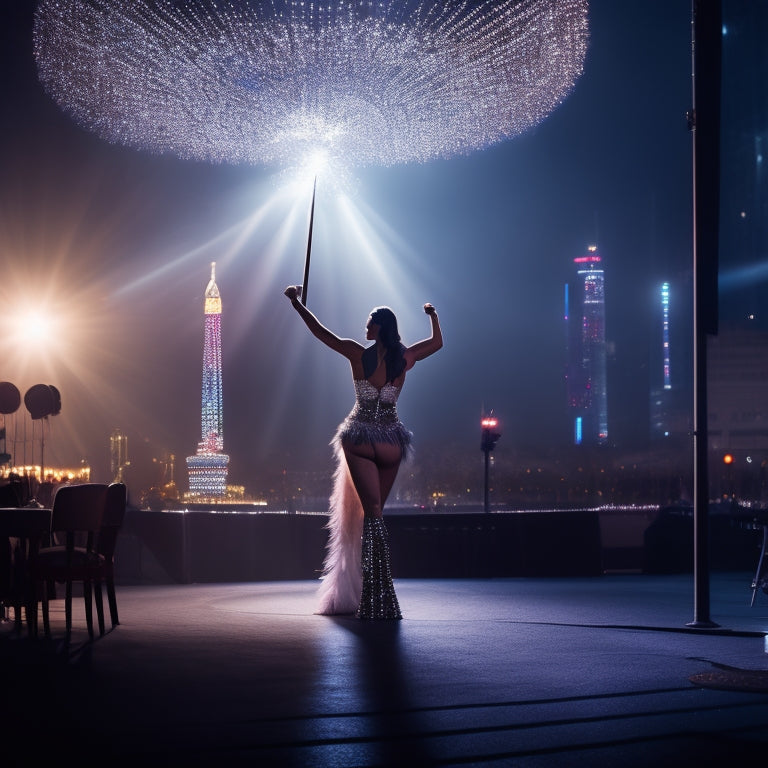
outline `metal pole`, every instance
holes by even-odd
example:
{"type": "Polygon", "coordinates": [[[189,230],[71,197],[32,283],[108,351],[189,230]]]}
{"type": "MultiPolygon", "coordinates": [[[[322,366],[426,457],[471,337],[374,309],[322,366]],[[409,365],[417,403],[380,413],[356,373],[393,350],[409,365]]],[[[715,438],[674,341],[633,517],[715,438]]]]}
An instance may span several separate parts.
{"type": "Polygon", "coordinates": [[[486,447],[484,450],[485,459],[484,457],[484,513],[490,513],[489,487],[489,460],[490,450],[486,447]]]}
{"type": "Polygon", "coordinates": [[[47,422],[47,417],[45,417],[44,420],[41,420],[41,475],[40,482],[41,484],[45,482],[44,463],[44,450],[45,438],[44,434],[45,430],[45,426],[47,422]]]}
{"type": "Polygon", "coordinates": [[[310,262],[313,228],[314,210],[315,204],[316,182],[317,178],[315,175],[313,185],[313,190],[310,213],[308,239],[304,271],[301,300],[305,307],[307,303],[308,286],[310,262]]]}
{"type": "Polygon", "coordinates": [[[692,0],[692,82],[693,108],[689,119],[692,135],[693,157],[693,281],[694,381],[693,385],[694,519],[694,619],[688,626],[697,627],[717,627],[710,619],[709,551],[709,495],[707,405],[707,333],[717,333],[717,265],[719,230],[719,132],[721,16],[720,0],[692,0]]]}

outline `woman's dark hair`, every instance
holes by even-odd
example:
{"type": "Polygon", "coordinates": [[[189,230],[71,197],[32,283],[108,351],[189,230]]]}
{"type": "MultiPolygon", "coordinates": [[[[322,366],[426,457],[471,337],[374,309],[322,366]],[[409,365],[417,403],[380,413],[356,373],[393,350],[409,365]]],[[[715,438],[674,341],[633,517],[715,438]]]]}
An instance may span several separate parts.
{"type": "MultiPolygon", "coordinates": [[[[406,364],[403,354],[406,348],[402,344],[398,329],[397,319],[393,311],[387,307],[377,307],[371,313],[371,319],[379,328],[379,340],[384,346],[386,350],[385,356],[387,380],[391,382],[401,374],[406,364]]],[[[373,369],[369,374],[366,370],[366,377],[372,375],[373,369]]],[[[375,361],[375,354],[373,360],[375,361]]]]}
{"type": "Polygon", "coordinates": [[[372,322],[379,326],[379,340],[388,350],[393,347],[399,345],[400,341],[396,316],[390,308],[386,307],[377,307],[371,313],[371,318],[372,322]]]}

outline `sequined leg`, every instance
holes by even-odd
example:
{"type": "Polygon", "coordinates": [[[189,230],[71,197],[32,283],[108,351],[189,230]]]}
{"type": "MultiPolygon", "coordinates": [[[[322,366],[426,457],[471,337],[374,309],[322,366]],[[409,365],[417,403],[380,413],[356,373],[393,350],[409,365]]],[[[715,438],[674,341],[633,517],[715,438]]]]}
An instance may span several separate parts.
{"type": "Polygon", "coordinates": [[[363,578],[362,593],[357,615],[360,619],[401,619],[401,614],[391,576],[387,529],[382,518],[366,517],[364,521],[362,545],[362,564],[363,578]]]}

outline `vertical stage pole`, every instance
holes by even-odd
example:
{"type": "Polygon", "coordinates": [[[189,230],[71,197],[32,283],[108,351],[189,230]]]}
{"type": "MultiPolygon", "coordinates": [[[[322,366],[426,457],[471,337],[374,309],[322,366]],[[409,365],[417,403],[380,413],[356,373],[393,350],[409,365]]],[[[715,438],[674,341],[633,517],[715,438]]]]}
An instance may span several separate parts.
{"type": "Polygon", "coordinates": [[[310,212],[308,239],[306,255],[302,288],[301,297],[301,301],[305,307],[307,303],[308,286],[310,263],[314,215],[316,184],[317,177],[315,175],[313,185],[313,191],[310,212]]]}
{"type": "Polygon", "coordinates": [[[707,334],[716,334],[718,327],[718,296],[719,202],[720,80],[722,23],[721,0],[692,0],[692,74],[693,108],[689,118],[693,141],[693,268],[694,382],[693,386],[694,515],[694,618],[687,626],[704,628],[719,626],[710,620],[708,432],[707,417],[707,334]]]}

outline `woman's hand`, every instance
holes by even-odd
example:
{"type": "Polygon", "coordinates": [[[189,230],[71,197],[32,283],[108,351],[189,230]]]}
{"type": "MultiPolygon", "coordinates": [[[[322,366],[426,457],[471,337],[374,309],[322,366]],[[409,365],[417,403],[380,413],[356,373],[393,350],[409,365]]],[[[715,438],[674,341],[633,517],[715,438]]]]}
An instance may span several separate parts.
{"type": "Polygon", "coordinates": [[[429,303],[425,303],[423,308],[426,314],[432,316],[436,314],[436,310],[433,305],[429,303]]]}
{"type": "Polygon", "coordinates": [[[293,285],[287,287],[284,292],[284,294],[290,301],[297,300],[301,295],[302,287],[293,285]]]}

